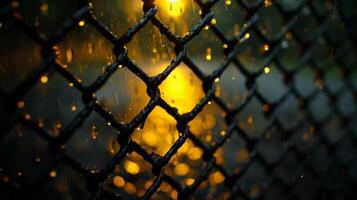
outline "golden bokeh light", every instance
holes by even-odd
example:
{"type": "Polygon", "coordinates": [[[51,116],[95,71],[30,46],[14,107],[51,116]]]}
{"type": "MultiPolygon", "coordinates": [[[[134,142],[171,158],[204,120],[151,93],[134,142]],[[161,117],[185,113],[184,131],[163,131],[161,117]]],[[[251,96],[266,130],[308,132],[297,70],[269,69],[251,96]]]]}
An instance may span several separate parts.
{"type": "Polygon", "coordinates": [[[183,65],[179,65],[168,77],[159,87],[161,91],[162,97],[164,100],[172,106],[178,108],[179,113],[190,112],[194,108],[204,95],[203,91],[201,87],[201,82],[188,68],[183,65]]]}
{"type": "Polygon", "coordinates": [[[188,155],[189,159],[193,160],[197,160],[201,159],[203,152],[200,148],[196,147],[194,147],[190,149],[188,153],[188,155]]]}
{"type": "Polygon", "coordinates": [[[211,25],[214,25],[218,22],[217,21],[214,17],[211,21],[211,25]]]}
{"type": "Polygon", "coordinates": [[[195,179],[191,178],[187,178],[186,180],[185,178],[185,183],[187,186],[191,186],[195,181],[195,179]]]}
{"type": "Polygon", "coordinates": [[[222,183],[225,179],[225,177],[218,171],[214,172],[209,178],[209,182],[212,184],[217,184],[222,183]]]}
{"type": "Polygon", "coordinates": [[[212,59],[212,49],[211,48],[207,48],[206,56],[206,60],[209,61],[212,59]]]}
{"type": "Polygon", "coordinates": [[[182,0],[164,0],[166,1],[162,1],[164,5],[167,9],[169,16],[174,17],[176,17],[181,16],[184,11],[184,4],[182,0]]]}
{"type": "Polygon", "coordinates": [[[267,67],[264,67],[264,73],[267,74],[271,72],[271,68],[269,66],[265,66],[267,67]]]}
{"type": "Polygon", "coordinates": [[[265,51],[269,51],[270,48],[268,44],[264,44],[263,47],[264,52],[265,51]]]}
{"type": "Polygon", "coordinates": [[[156,133],[149,131],[147,131],[143,133],[142,137],[144,142],[150,146],[154,146],[152,147],[156,146],[160,139],[157,134],[154,134],[156,133]]]}
{"type": "Polygon", "coordinates": [[[46,84],[48,82],[48,78],[47,75],[42,75],[40,78],[40,82],[44,84],[46,84]]]}
{"type": "Polygon", "coordinates": [[[250,33],[246,33],[244,36],[245,39],[249,39],[250,37],[250,33]]]}
{"type": "Polygon", "coordinates": [[[160,107],[156,107],[150,114],[147,119],[147,120],[143,129],[137,129],[136,134],[132,135],[134,140],[141,144],[145,144],[158,154],[160,155],[164,155],[175,141],[178,137],[179,133],[176,129],[176,123],[175,119],[164,110],[160,107]]]}
{"type": "Polygon", "coordinates": [[[53,171],[50,171],[49,175],[51,178],[55,178],[57,176],[57,172],[55,170],[51,170],[53,171]]]}
{"type": "Polygon", "coordinates": [[[74,104],[71,105],[71,110],[72,112],[76,112],[77,110],[77,106],[74,104]]]}
{"type": "Polygon", "coordinates": [[[128,182],[124,185],[124,189],[127,193],[131,194],[134,194],[137,190],[134,184],[130,182],[128,182]]]}
{"type": "Polygon", "coordinates": [[[127,172],[134,175],[139,173],[140,171],[140,166],[136,163],[132,161],[128,160],[127,159],[124,163],[124,167],[127,172]]]}
{"type": "Polygon", "coordinates": [[[85,24],[86,23],[82,20],[78,22],[78,26],[81,27],[83,27],[85,24]]]}
{"type": "Polygon", "coordinates": [[[21,109],[25,107],[25,102],[24,101],[20,101],[17,103],[17,107],[21,109]]]}
{"type": "Polygon", "coordinates": [[[189,166],[185,163],[181,163],[177,165],[176,165],[174,169],[176,175],[180,176],[184,176],[184,175],[188,174],[189,170],[190,170],[189,166]]]}
{"type": "Polygon", "coordinates": [[[125,180],[120,176],[116,176],[113,178],[113,182],[115,186],[121,188],[119,187],[123,187],[125,184],[125,180]]]}

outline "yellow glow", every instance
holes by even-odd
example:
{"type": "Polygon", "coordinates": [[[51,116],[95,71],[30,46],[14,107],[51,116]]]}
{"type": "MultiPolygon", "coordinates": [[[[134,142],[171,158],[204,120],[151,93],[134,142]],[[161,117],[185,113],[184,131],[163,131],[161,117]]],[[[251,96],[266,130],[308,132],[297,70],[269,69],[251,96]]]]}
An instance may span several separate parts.
{"type": "Polygon", "coordinates": [[[195,181],[196,180],[192,178],[189,178],[185,179],[185,184],[188,186],[192,185],[195,181]]]}
{"type": "Polygon", "coordinates": [[[184,163],[179,163],[181,164],[176,165],[174,170],[176,175],[181,176],[182,176],[186,175],[189,171],[189,167],[188,165],[184,163]]]}
{"type": "Polygon", "coordinates": [[[191,111],[203,96],[203,92],[201,88],[201,84],[199,79],[186,67],[179,65],[168,77],[159,87],[162,93],[162,98],[172,106],[178,108],[179,113],[183,113],[191,111]]]}
{"type": "Polygon", "coordinates": [[[157,134],[154,133],[150,131],[146,131],[148,132],[144,132],[143,135],[143,141],[150,146],[154,146],[157,145],[157,144],[160,139],[157,134]]]}
{"type": "Polygon", "coordinates": [[[244,37],[245,39],[249,39],[250,37],[250,33],[246,33],[244,37]]]}
{"type": "Polygon", "coordinates": [[[71,63],[73,58],[73,53],[71,48],[70,48],[66,50],[66,59],[67,63],[71,63]]]}
{"type": "Polygon", "coordinates": [[[227,133],[223,130],[220,132],[221,136],[225,136],[226,134],[227,133]]]}
{"type": "Polygon", "coordinates": [[[213,154],[216,159],[216,163],[220,165],[223,164],[224,160],[222,155],[223,151],[223,148],[218,148],[214,154],[213,154]]]}
{"type": "Polygon", "coordinates": [[[48,77],[46,75],[42,75],[40,78],[40,82],[44,84],[46,84],[48,81],[48,77]]]}
{"type": "Polygon", "coordinates": [[[194,147],[190,149],[188,153],[188,155],[189,159],[194,160],[199,160],[202,156],[203,153],[201,149],[197,147],[194,147]]]}
{"type": "Polygon", "coordinates": [[[136,163],[129,160],[126,160],[124,163],[124,167],[127,172],[131,174],[138,174],[140,171],[140,166],[136,163]]]}
{"type": "Polygon", "coordinates": [[[264,51],[268,51],[270,49],[268,44],[264,44],[263,47],[264,51]]]}
{"type": "Polygon", "coordinates": [[[227,6],[231,5],[232,1],[231,3],[231,0],[226,0],[225,3],[227,6]]]}
{"type": "Polygon", "coordinates": [[[207,48],[206,56],[206,60],[209,61],[212,59],[211,53],[212,55],[212,49],[211,48],[207,48]]]}
{"type": "Polygon", "coordinates": [[[207,142],[211,142],[212,140],[212,136],[210,135],[206,135],[205,140],[207,142]]]}
{"type": "Polygon", "coordinates": [[[210,176],[209,181],[211,184],[217,184],[222,183],[225,179],[225,177],[218,171],[214,173],[210,176]]]}
{"type": "Polygon", "coordinates": [[[82,20],[78,22],[78,26],[83,27],[85,24],[86,23],[82,20]]]}
{"type": "MultiPolygon", "coordinates": [[[[190,69],[183,64],[182,64],[172,71],[172,72],[159,86],[161,98],[171,106],[177,108],[179,113],[185,113],[191,111],[203,97],[202,83],[194,74],[190,69]]],[[[132,139],[149,150],[161,156],[165,155],[179,137],[179,133],[176,127],[177,121],[161,107],[155,107],[148,117],[143,127],[139,130],[135,130],[135,134],[132,135],[132,139]]],[[[178,151],[177,157],[170,162],[175,166],[172,172],[178,176],[185,176],[191,173],[189,161],[190,162],[201,159],[203,154],[202,150],[194,145],[189,139],[183,145],[178,151]],[[184,161],[180,159],[184,157],[184,161]]],[[[189,123],[190,129],[195,135],[202,135],[203,138],[211,134],[204,134],[204,131],[212,129],[218,122],[216,120],[216,113],[209,112],[197,117],[189,123]]],[[[152,69],[151,74],[157,74],[163,71],[166,67],[168,63],[163,63],[152,69]]],[[[140,166],[140,171],[144,171],[146,169],[141,166],[141,162],[134,161],[136,165],[140,166]]],[[[194,179],[190,180],[184,182],[186,186],[194,183],[194,179]]],[[[145,87],[139,89],[140,91],[145,92],[145,87]]],[[[214,109],[214,105],[209,105],[211,106],[210,110],[214,109]]],[[[130,173],[127,168],[123,168],[130,173]]]]}
{"type": "Polygon", "coordinates": [[[173,17],[177,17],[181,15],[184,11],[184,5],[182,1],[183,0],[166,0],[166,4],[168,5],[166,5],[168,8],[168,14],[173,17]]]}
{"type": "Polygon", "coordinates": [[[74,103],[71,107],[71,111],[74,112],[77,110],[76,104],[75,106],[74,103]]]}
{"type": "Polygon", "coordinates": [[[178,200],[178,192],[175,190],[173,190],[170,195],[172,199],[176,200],[177,198],[178,200]]]}
{"type": "Polygon", "coordinates": [[[217,21],[214,17],[211,21],[211,24],[214,25],[218,22],[217,21]]]}
{"type": "Polygon", "coordinates": [[[188,152],[189,148],[189,146],[190,146],[188,142],[185,142],[178,151],[180,153],[184,153],[188,152]]]}
{"type": "Polygon", "coordinates": [[[123,187],[125,184],[125,180],[120,176],[116,176],[113,178],[113,182],[115,186],[121,188],[119,187],[123,187]]]}
{"type": "Polygon", "coordinates": [[[205,124],[204,122],[203,126],[205,129],[209,129],[213,128],[216,123],[216,120],[214,116],[210,114],[206,114],[208,115],[205,115],[205,124]]]}
{"type": "Polygon", "coordinates": [[[269,66],[265,66],[267,67],[264,67],[264,73],[268,74],[269,73],[271,72],[271,68],[269,66]]]}
{"type": "Polygon", "coordinates": [[[178,132],[175,127],[176,123],[175,119],[171,116],[164,110],[162,108],[156,107],[150,114],[147,119],[145,125],[142,130],[138,131],[137,129],[137,134],[134,134],[133,137],[134,140],[153,148],[156,153],[160,155],[164,155],[169,149],[173,145],[174,141],[178,136],[178,132]]]}

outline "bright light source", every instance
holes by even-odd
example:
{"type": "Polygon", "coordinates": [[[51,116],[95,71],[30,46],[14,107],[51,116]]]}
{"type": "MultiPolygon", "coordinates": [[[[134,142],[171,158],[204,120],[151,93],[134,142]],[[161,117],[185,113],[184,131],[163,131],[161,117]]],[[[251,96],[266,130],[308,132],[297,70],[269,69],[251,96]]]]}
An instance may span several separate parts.
{"type": "Polygon", "coordinates": [[[182,14],[184,10],[184,5],[182,1],[180,0],[167,0],[168,2],[168,8],[169,6],[168,12],[170,16],[175,17],[182,15],[182,14]]]}
{"type": "Polygon", "coordinates": [[[264,67],[264,73],[268,74],[269,73],[271,72],[271,68],[269,66],[265,66],[267,67],[264,67]]]}

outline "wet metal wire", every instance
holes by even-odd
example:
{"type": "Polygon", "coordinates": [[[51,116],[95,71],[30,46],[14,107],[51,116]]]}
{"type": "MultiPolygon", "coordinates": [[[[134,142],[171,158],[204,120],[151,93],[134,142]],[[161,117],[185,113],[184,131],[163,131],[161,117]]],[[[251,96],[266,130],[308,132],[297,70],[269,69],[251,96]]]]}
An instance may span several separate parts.
{"type": "MultiPolygon", "coordinates": [[[[242,0],[236,0],[239,6],[243,8],[245,13],[245,24],[238,36],[229,39],[218,27],[210,23],[214,16],[213,9],[219,0],[194,0],[202,12],[200,19],[183,38],[173,34],[165,24],[156,17],[157,9],[154,0],[143,0],[143,17],[133,26],[120,36],[115,35],[102,24],[91,11],[93,6],[90,2],[84,1],[73,15],[59,27],[52,37],[46,37],[40,34],[25,21],[12,5],[13,1],[1,1],[0,16],[2,21],[11,21],[42,48],[42,63],[25,78],[21,84],[9,92],[1,89],[0,94],[3,101],[3,112],[1,120],[1,138],[13,127],[15,123],[19,123],[32,130],[48,142],[50,151],[56,160],[49,168],[61,163],[69,166],[84,176],[87,182],[87,189],[94,199],[120,199],[125,197],[107,190],[101,186],[113,169],[130,153],[135,152],[152,165],[152,173],[156,177],[141,199],[149,199],[158,189],[164,181],[177,190],[179,199],[187,199],[192,195],[203,181],[207,180],[209,173],[217,169],[225,178],[224,185],[231,199],[238,197],[251,199],[250,195],[239,186],[240,179],[251,166],[252,161],[259,161],[268,175],[270,181],[257,198],[264,198],[270,187],[279,186],[285,194],[295,196],[291,192],[296,185],[296,181],[287,184],[274,174],[274,170],[292,153],[297,157],[300,165],[313,176],[316,182],[320,183],[316,189],[316,198],[323,194],[327,198],[336,198],[336,194],[344,192],[343,195],[350,197],[352,190],[357,187],[356,180],[345,174],[343,179],[346,184],[343,191],[339,187],[331,188],[321,182],[323,176],[314,168],[307,164],[308,154],[323,145],[328,149],[329,155],[335,164],[347,171],[357,163],[343,162],[335,154],[344,139],[351,140],[355,147],[357,139],[353,129],[350,125],[356,117],[357,109],[347,115],[341,112],[336,103],[344,93],[351,93],[356,101],[356,88],[353,84],[351,74],[357,69],[344,61],[344,52],[349,51],[356,52],[354,48],[346,49],[326,32],[328,26],[327,21],[333,13],[339,16],[342,24],[346,27],[344,33],[335,33],[338,40],[349,41],[353,47],[356,43],[352,35],[352,20],[345,15],[338,2],[327,1],[332,5],[332,9],[323,14],[317,11],[313,1],[301,1],[299,6],[292,10],[287,10],[277,1],[268,6],[274,6],[283,20],[283,30],[273,39],[268,39],[256,24],[260,20],[258,12],[270,1],[256,1],[252,3],[242,0]],[[54,138],[36,123],[18,110],[16,105],[37,82],[43,74],[52,72],[59,74],[70,82],[82,95],[82,100],[85,106],[60,133],[59,137],[54,138]],[[113,52],[117,57],[94,82],[85,86],[69,71],[57,61],[54,46],[62,40],[81,20],[85,20],[114,45],[113,52]],[[287,142],[301,128],[303,123],[307,122],[315,128],[319,143],[305,152],[301,152],[293,145],[288,146],[286,151],[274,163],[269,163],[257,150],[257,145],[265,138],[251,138],[234,120],[254,97],[262,104],[262,111],[270,123],[264,131],[274,128],[278,130],[287,142]],[[63,145],[67,143],[92,112],[96,112],[118,131],[117,139],[121,147],[103,169],[93,171],[63,151],[63,145]],[[120,65],[124,66],[143,81],[146,85],[150,101],[130,123],[123,124],[116,121],[114,116],[98,103],[94,94],[103,87],[120,65]],[[150,77],[128,57],[126,46],[147,23],[152,23],[175,47],[176,56],[163,72],[155,76],[150,77]],[[180,133],[179,138],[165,155],[161,156],[148,152],[137,143],[131,140],[130,136],[136,128],[143,124],[150,113],[157,106],[161,107],[177,121],[177,128],[180,133]],[[158,87],[181,62],[187,65],[201,81],[205,95],[190,113],[179,114],[178,110],[163,100],[158,87]],[[315,80],[323,85],[328,67],[320,67],[312,57],[312,46],[322,37],[334,52],[331,56],[335,64],[339,66],[343,74],[345,84],[337,91],[333,91],[326,85],[315,88],[309,95],[303,95],[294,84],[294,76],[306,65],[315,72],[315,80]],[[226,58],[209,76],[202,72],[187,54],[186,45],[202,31],[207,25],[225,46],[224,51],[226,58]],[[163,169],[187,139],[192,140],[194,144],[203,150],[202,158],[206,164],[193,184],[186,187],[167,174],[163,169]],[[211,146],[205,144],[190,131],[188,123],[195,118],[210,101],[214,101],[225,112],[226,134],[211,146]],[[231,110],[215,93],[215,79],[220,77],[231,63],[245,76],[248,97],[236,107],[231,110]],[[233,134],[237,134],[245,140],[250,157],[249,163],[237,173],[229,173],[224,167],[217,164],[213,155],[233,134]],[[250,72],[237,57],[239,45],[248,32],[256,34],[263,44],[269,45],[269,49],[265,52],[266,61],[257,72],[250,72]],[[282,97],[272,103],[257,89],[257,79],[264,74],[264,67],[272,64],[281,73],[288,89],[282,97]],[[277,110],[290,96],[294,96],[300,103],[299,108],[304,114],[303,120],[293,127],[285,127],[278,117],[277,110]],[[279,46],[287,34],[291,34],[294,41],[300,46],[301,58],[292,69],[286,69],[279,56],[279,46]],[[312,18],[318,22],[313,33],[302,37],[295,28],[297,25],[296,14],[307,8],[310,10],[312,18]],[[331,112],[322,119],[315,119],[309,105],[321,92],[328,97],[331,112]],[[337,142],[331,143],[323,133],[323,128],[331,119],[338,117],[343,137],[337,142]]],[[[31,190],[10,181],[1,183],[1,187],[9,191],[18,191],[17,196],[29,194],[31,190]]],[[[33,189],[47,179],[36,179],[32,185],[33,189]]]]}

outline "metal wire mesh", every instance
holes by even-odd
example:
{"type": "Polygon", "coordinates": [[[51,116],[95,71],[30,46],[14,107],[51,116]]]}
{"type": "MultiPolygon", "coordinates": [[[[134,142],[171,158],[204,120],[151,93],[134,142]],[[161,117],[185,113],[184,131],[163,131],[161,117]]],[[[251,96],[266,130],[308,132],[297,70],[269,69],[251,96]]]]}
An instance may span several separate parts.
{"type": "MultiPolygon", "coordinates": [[[[281,2],[236,0],[237,4],[243,8],[245,19],[244,26],[236,37],[229,38],[212,21],[215,15],[213,10],[219,0],[206,1],[198,0],[193,1],[201,8],[200,19],[184,37],[173,34],[167,26],[156,17],[157,9],[154,0],[143,0],[143,17],[121,36],[117,36],[101,23],[91,11],[93,7],[89,1],[83,1],[75,12],[61,26],[57,27],[54,35],[46,38],[24,20],[23,16],[17,11],[16,1],[2,1],[0,9],[1,22],[11,22],[41,47],[42,59],[40,66],[26,76],[20,84],[11,90],[1,89],[1,138],[5,137],[17,122],[46,140],[54,162],[49,163],[42,175],[31,182],[30,186],[25,186],[13,180],[0,170],[1,179],[1,190],[5,198],[23,198],[33,194],[39,186],[45,184],[51,169],[60,164],[68,166],[85,177],[88,191],[94,199],[118,199],[132,197],[132,195],[117,194],[105,188],[102,184],[118,164],[129,154],[135,152],[151,165],[154,179],[140,198],[148,199],[154,195],[163,183],[169,184],[178,194],[178,199],[186,199],[191,197],[214,169],[223,175],[224,198],[265,199],[278,192],[286,198],[308,198],[294,192],[299,185],[304,185],[304,176],[312,178],[315,187],[310,197],[327,198],[353,198],[357,180],[354,174],[357,165],[355,156],[356,152],[356,84],[353,79],[356,72],[355,63],[355,44],[353,18],[345,14],[340,2],[323,1],[325,6],[316,6],[314,1],[302,1],[292,9],[286,9],[281,2]],[[58,74],[72,84],[81,94],[84,107],[60,132],[58,137],[52,137],[50,133],[19,108],[19,103],[26,95],[28,91],[37,85],[43,74],[58,74]],[[116,58],[95,81],[88,85],[84,85],[62,64],[56,60],[56,46],[82,19],[113,44],[116,58]],[[120,149],[101,170],[89,168],[66,152],[65,147],[92,112],[97,113],[116,130],[120,149]],[[129,123],[121,123],[97,101],[95,94],[122,65],[145,83],[150,101],[129,123]],[[175,47],[176,56],[168,67],[159,74],[151,77],[128,57],[126,46],[139,31],[149,23],[153,24],[175,47]],[[159,86],[176,68],[181,62],[188,66],[201,81],[205,95],[191,112],[181,114],[160,96],[159,86]],[[130,138],[135,129],[141,126],[155,107],[161,107],[175,119],[180,136],[174,144],[164,156],[151,153],[130,138]],[[192,185],[183,185],[165,172],[164,168],[188,138],[203,151],[202,159],[205,165],[192,185]],[[207,75],[200,68],[188,55],[187,46],[207,25],[221,42],[225,58],[222,64],[216,67],[212,73],[207,75]],[[188,124],[211,102],[215,102],[224,112],[224,119],[227,126],[225,133],[209,146],[192,133],[188,124]],[[245,77],[247,97],[234,108],[229,107],[216,93],[216,81],[230,65],[234,65],[245,77]],[[226,144],[233,134],[238,134],[246,145],[250,160],[236,172],[231,172],[216,162],[215,152],[226,144]],[[260,109],[267,121],[266,127],[261,128],[259,137],[251,137],[240,125],[237,119],[254,98],[260,103],[260,109]],[[251,35],[255,34],[259,42],[263,44],[265,60],[257,71],[250,71],[237,56],[240,52],[239,48],[251,35]],[[280,77],[288,88],[281,97],[273,101],[269,100],[259,88],[258,79],[271,70],[279,70],[280,77]],[[280,32],[270,39],[258,25],[261,12],[265,7],[274,7],[276,13],[282,21],[280,32]],[[254,162],[262,167],[267,177],[263,187],[258,192],[254,188],[246,189],[240,184],[250,169],[254,169],[254,162]],[[299,105],[294,105],[303,115],[294,126],[286,126],[281,118],[280,108],[291,96],[298,100],[299,105]],[[284,152],[279,154],[270,162],[259,148],[264,147],[271,131],[278,132],[284,144],[284,152]],[[314,132],[315,142],[304,150],[299,149],[291,140],[299,133],[306,123],[310,124],[314,132]],[[305,68],[313,70],[315,86],[307,95],[297,87],[296,75],[305,68]],[[299,58],[289,70],[281,59],[285,40],[287,36],[297,44],[293,51],[299,53],[299,58]],[[343,85],[334,91],[327,82],[332,65],[321,65],[318,60],[328,59],[340,69],[343,85]],[[278,173],[286,160],[290,159],[293,156],[301,173],[291,176],[288,181],[278,173]],[[314,103],[319,95],[323,95],[326,99],[329,110],[327,115],[317,118],[314,103]],[[316,22],[312,31],[301,30],[302,25],[297,16],[303,11],[311,13],[303,23],[312,20],[316,22]],[[334,132],[342,133],[339,138],[332,141],[326,131],[333,120],[337,121],[338,127],[334,132]],[[310,164],[309,159],[322,148],[326,150],[327,158],[318,163],[310,164]],[[328,55],[314,54],[314,46],[323,40],[330,51],[328,55]],[[341,100],[344,95],[351,95],[353,100],[347,107],[348,114],[341,109],[341,100]],[[332,30],[328,20],[336,16],[343,29],[338,32],[332,30]],[[336,174],[328,170],[320,170],[324,165],[336,167],[336,174]],[[325,179],[332,179],[337,182],[342,181],[341,185],[333,185],[325,179]],[[350,156],[343,150],[347,145],[350,156]]],[[[278,19],[273,18],[271,23],[278,19]]]]}

